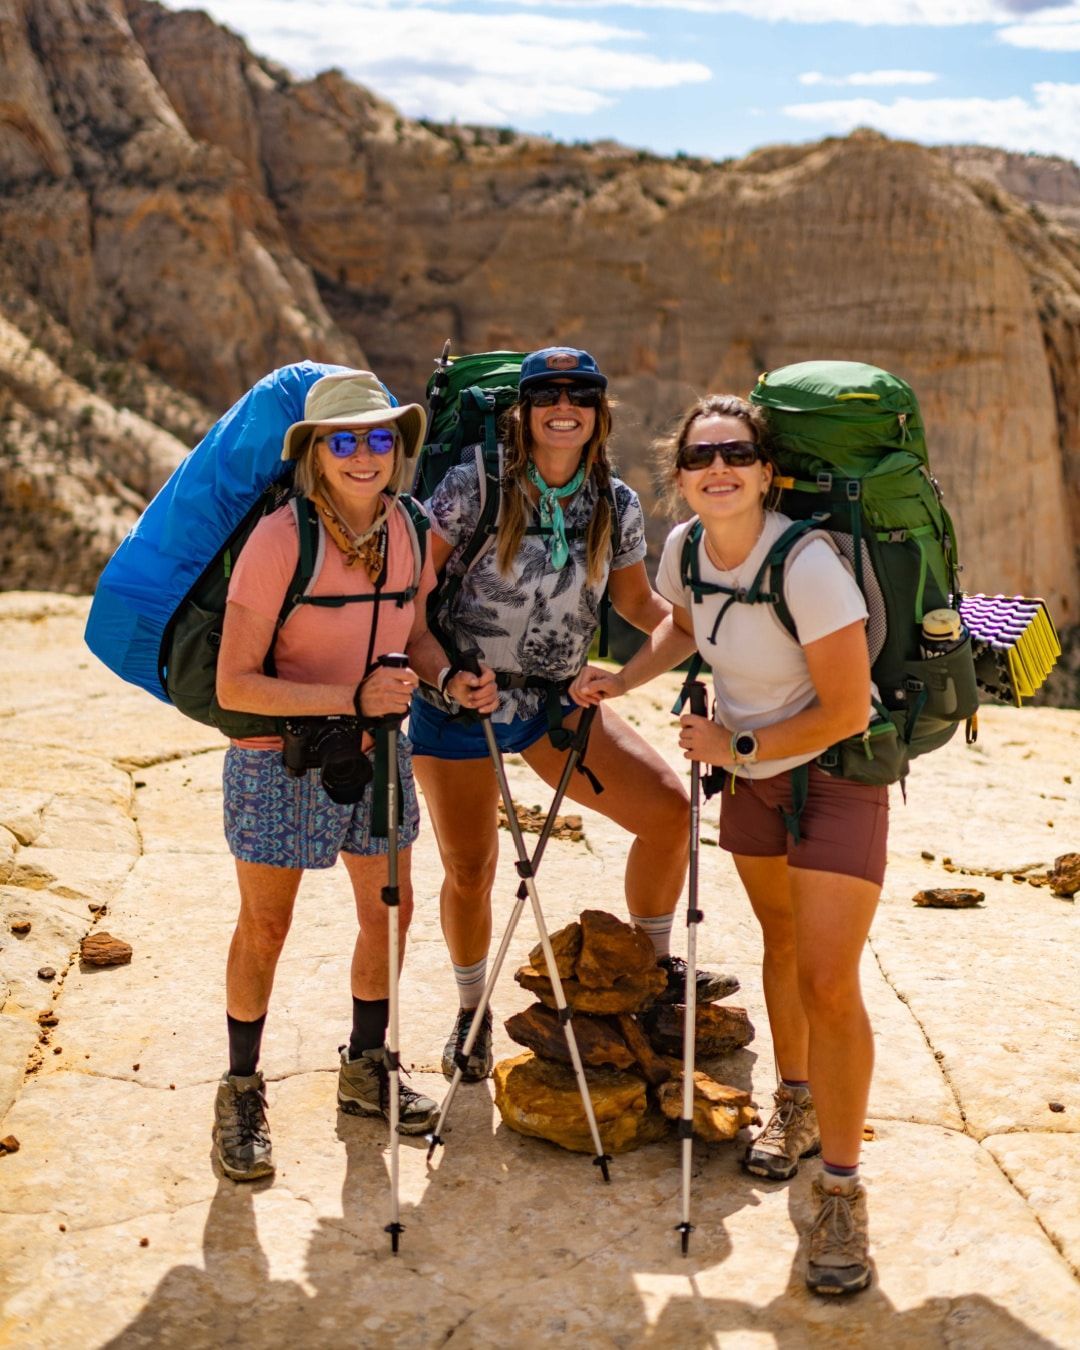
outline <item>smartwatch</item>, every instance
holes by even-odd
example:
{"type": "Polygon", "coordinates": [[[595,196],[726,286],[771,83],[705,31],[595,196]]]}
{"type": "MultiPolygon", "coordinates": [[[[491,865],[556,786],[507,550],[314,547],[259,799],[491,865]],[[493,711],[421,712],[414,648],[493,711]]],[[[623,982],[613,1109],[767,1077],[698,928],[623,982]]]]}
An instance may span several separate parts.
{"type": "Polygon", "coordinates": [[[733,761],[737,765],[751,765],[757,763],[758,753],[758,743],[757,738],[753,731],[747,730],[733,732],[731,738],[731,752],[733,761]]]}

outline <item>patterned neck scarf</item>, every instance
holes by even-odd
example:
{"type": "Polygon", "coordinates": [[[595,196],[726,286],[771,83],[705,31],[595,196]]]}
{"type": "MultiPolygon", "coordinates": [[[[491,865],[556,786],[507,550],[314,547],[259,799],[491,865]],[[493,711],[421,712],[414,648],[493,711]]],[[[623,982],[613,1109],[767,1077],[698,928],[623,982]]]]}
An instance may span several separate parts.
{"type": "Polygon", "coordinates": [[[532,460],[527,461],[527,477],[540,493],[539,508],[541,526],[552,530],[553,535],[550,553],[551,566],[558,571],[564,567],[569,557],[569,547],[565,531],[565,521],[560,499],[571,496],[581,487],[585,473],[585,461],[584,456],[573,478],[563,486],[552,488],[544,481],[532,460]]]}
{"type": "Polygon", "coordinates": [[[374,583],[383,571],[387,533],[383,528],[390,509],[387,499],[382,496],[375,519],[368,529],[358,534],[347,524],[321,488],[316,488],[311,498],[330,537],[344,555],[346,567],[363,566],[369,579],[374,583]]]}

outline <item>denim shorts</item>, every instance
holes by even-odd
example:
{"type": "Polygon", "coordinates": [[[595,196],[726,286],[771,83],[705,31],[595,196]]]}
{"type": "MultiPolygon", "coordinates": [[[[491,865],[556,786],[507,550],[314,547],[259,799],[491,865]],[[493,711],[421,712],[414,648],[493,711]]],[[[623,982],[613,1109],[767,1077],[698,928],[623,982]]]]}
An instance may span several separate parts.
{"type": "MultiPolygon", "coordinates": [[[[452,717],[414,694],[411,705],[409,731],[414,754],[449,760],[484,759],[488,757],[487,741],[480,721],[452,717]]],[[[516,718],[507,723],[492,722],[497,744],[504,753],[520,753],[538,742],[549,731],[546,711],[529,718],[516,718]]]]}
{"type": "MultiPolygon", "coordinates": [[[[371,835],[373,784],[369,785],[359,803],[335,804],[323,789],[318,769],[297,778],[287,775],[280,751],[243,748],[230,744],[226,754],[223,773],[225,834],[232,855],[242,861],[296,869],[325,869],[333,866],[340,852],[371,857],[388,853],[388,839],[371,835]]],[[[398,737],[399,782],[403,813],[397,836],[399,850],[411,846],[419,831],[419,811],[411,764],[411,746],[404,734],[398,737]]]]}

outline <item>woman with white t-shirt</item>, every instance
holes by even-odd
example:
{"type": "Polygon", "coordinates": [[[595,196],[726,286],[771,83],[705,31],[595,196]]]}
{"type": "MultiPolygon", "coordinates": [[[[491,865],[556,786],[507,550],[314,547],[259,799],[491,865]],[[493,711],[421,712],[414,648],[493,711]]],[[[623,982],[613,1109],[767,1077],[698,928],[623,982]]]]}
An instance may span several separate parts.
{"type": "Polygon", "coordinates": [[[702,398],[685,413],[675,433],[657,448],[672,498],[684,500],[703,525],[698,551],[699,600],[682,574],[684,545],[692,520],[675,528],[667,539],[657,576],[657,589],[674,607],[619,674],[588,666],[573,689],[580,702],[597,702],[626,692],[676,665],[696,649],[713,670],[715,716],[682,715],[679,743],[687,758],[724,771],[719,842],[731,853],[764,937],[763,981],[779,1074],[774,1113],[743,1159],[746,1170],[777,1181],[792,1178],[801,1159],[822,1152],[824,1169],[812,1183],[817,1209],[811,1234],[807,1283],[816,1293],[844,1294],[865,1288],[870,1279],[865,1190],[859,1182],[858,1163],[873,1064],[873,1038],[860,990],[859,965],[884,876],[888,814],[887,789],[830,777],[813,762],[828,746],[867,727],[872,705],[864,601],[852,577],[826,539],[814,539],[788,558],[783,592],[799,638],[790,637],[768,603],[726,603],[731,593],[750,588],[767,553],[792,522],[769,504],[776,476],[764,413],[738,397],[722,395],[702,398]],[[800,813],[792,799],[792,770],[808,765],[807,797],[800,813]]]}

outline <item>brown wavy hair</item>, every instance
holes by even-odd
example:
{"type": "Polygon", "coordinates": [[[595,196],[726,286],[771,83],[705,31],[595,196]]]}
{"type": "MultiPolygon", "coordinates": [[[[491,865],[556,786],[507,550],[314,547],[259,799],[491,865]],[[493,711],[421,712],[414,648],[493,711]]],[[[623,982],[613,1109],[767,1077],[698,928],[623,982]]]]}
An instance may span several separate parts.
{"type": "MultiPolygon", "coordinates": [[[[519,551],[525,532],[529,506],[527,468],[533,444],[529,421],[527,399],[521,399],[507,411],[503,424],[504,451],[501,506],[496,545],[498,570],[505,574],[519,551]]],[[[602,390],[593,433],[585,447],[585,480],[592,479],[597,487],[597,500],[587,531],[587,578],[592,585],[603,578],[614,524],[609,489],[614,469],[608,454],[607,443],[611,433],[613,403],[602,390]]]]}
{"type": "Polygon", "coordinates": [[[737,418],[745,423],[760,451],[762,458],[773,469],[773,484],[766,501],[766,507],[775,507],[781,493],[776,481],[780,473],[770,428],[765,411],[740,397],[730,394],[710,394],[697,399],[680,417],[669,433],[655,440],[652,447],[654,467],[660,484],[660,501],[670,515],[679,516],[686,505],[678,489],[677,453],[685,444],[691,428],[697,420],[712,416],[723,416],[737,418]]]}

